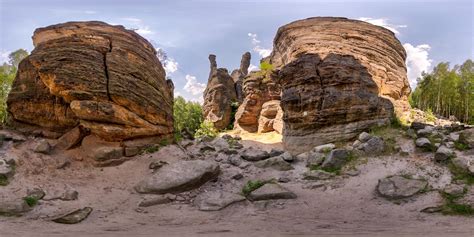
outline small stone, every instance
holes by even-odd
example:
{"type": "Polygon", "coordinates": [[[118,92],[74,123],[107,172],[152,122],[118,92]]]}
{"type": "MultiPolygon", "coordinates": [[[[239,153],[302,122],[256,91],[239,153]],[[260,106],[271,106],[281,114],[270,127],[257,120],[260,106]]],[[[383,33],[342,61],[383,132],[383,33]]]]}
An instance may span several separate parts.
{"type": "Polygon", "coordinates": [[[362,132],[360,135],[359,133],[358,140],[363,143],[368,141],[372,136],[368,133],[366,132],[362,132]]]}
{"type": "Polygon", "coordinates": [[[272,183],[266,183],[261,187],[253,191],[249,194],[247,198],[252,201],[266,200],[277,199],[294,199],[298,196],[292,192],[285,188],[280,185],[272,183]]]}
{"type": "Polygon", "coordinates": [[[238,167],[243,163],[243,160],[239,157],[241,156],[237,156],[233,155],[235,156],[229,156],[228,160],[230,164],[231,164],[238,167]]]}
{"type": "Polygon", "coordinates": [[[27,191],[27,196],[30,197],[37,199],[35,200],[39,200],[43,199],[43,198],[46,194],[42,189],[38,188],[34,188],[30,190],[29,188],[27,191]]]}
{"type": "Polygon", "coordinates": [[[233,155],[238,154],[238,151],[234,149],[223,149],[222,152],[227,155],[233,155]]]}
{"type": "Polygon", "coordinates": [[[448,184],[443,190],[444,193],[449,194],[454,196],[458,196],[463,194],[464,192],[464,185],[456,184],[448,184]]]}
{"type": "Polygon", "coordinates": [[[279,156],[283,158],[282,159],[288,162],[293,162],[294,160],[294,156],[292,155],[290,154],[292,153],[286,152],[283,153],[279,156]]]}
{"type": "Polygon", "coordinates": [[[432,145],[430,141],[429,140],[429,139],[422,137],[417,139],[416,138],[415,144],[417,147],[422,148],[427,150],[431,150],[432,149],[432,145]]]}
{"type": "Polygon", "coordinates": [[[141,202],[137,205],[140,207],[147,207],[164,204],[172,202],[172,199],[170,199],[164,195],[159,195],[140,201],[141,202]]]}
{"type": "Polygon", "coordinates": [[[278,157],[267,158],[269,159],[259,161],[254,164],[256,167],[261,168],[270,168],[281,171],[285,171],[294,169],[291,165],[280,156],[276,156],[278,157]]]}
{"type": "Polygon", "coordinates": [[[424,123],[418,122],[412,122],[411,126],[409,127],[415,130],[417,130],[425,128],[425,127],[429,125],[424,123]]]}
{"type": "Polygon", "coordinates": [[[448,137],[450,141],[457,142],[459,139],[459,135],[460,137],[459,133],[450,133],[448,137]]]}
{"type": "Polygon", "coordinates": [[[385,148],[385,142],[381,138],[377,136],[372,136],[367,142],[363,144],[363,149],[365,153],[372,155],[378,155],[384,152],[385,148]]]}
{"type": "Polygon", "coordinates": [[[230,140],[234,138],[232,136],[228,134],[224,134],[223,136],[222,134],[222,138],[226,140],[230,140]]]}
{"type": "Polygon", "coordinates": [[[305,184],[301,187],[304,189],[310,189],[325,188],[325,184],[320,182],[313,182],[305,184]]]}
{"type": "Polygon", "coordinates": [[[26,202],[22,199],[17,199],[15,200],[1,200],[0,203],[0,215],[15,216],[20,216],[27,212],[31,210],[31,209],[26,202]]]}
{"type": "Polygon", "coordinates": [[[352,147],[357,149],[362,143],[358,140],[355,140],[352,145],[352,147]]]}
{"type": "Polygon", "coordinates": [[[68,190],[66,191],[65,191],[59,199],[65,201],[71,201],[76,200],[78,199],[78,195],[79,195],[77,191],[73,190],[68,190]]]}
{"type": "Polygon", "coordinates": [[[437,150],[434,157],[436,161],[444,161],[449,159],[453,157],[454,157],[455,154],[454,151],[453,151],[445,146],[440,146],[437,150]]]}
{"type": "Polygon", "coordinates": [[[328,144],[320,145],[313,148],[312,151],[315,152],[326,153],[331,151],[336,147],[335,144],[330,143],[328,144]]]}
{"type": "Polygon", "coordinates": [[[68,224],[75,224],[80,222],[87,218],[89,215],[93,210],[91,207],[84,207],[86,208],[79,209],[55,219],[52,220],[57,223],[68,224]]]}
{"type": "Polygon", "coordinates": [[[349,153],[347,150],[343,149],[335,149],[330,152],[328,156],[324,161],[321,166],[323,168],[329,168],[338,169],[340,168],[348,161],[349,157],[349,153]]]}
{"type": "Polygon", "coordinates": [[[278,156],[286,152],[284,150],[272,148],[269,153],[270,158],[271,157],[278,156]]]}
{"type": "Polygon", "coordinates": [[[304,172],[303,175],[303,179],[308,180],[325,180],[333,178],[335,175],[332,173],[327,172],[322,170],[309,170],[311,171],[304,172]]]}
{"type": "Polygon", "coordinates": [[[222,209],[234,203],[244,201],[246,198],[241,195],[223,191],[216,191],[214,192],[208,192],[198,195],[194,201],[194,204],[202,211],[217,211],[222,209]]]}
{"type": "Polygon", "coordinates": [[[444,209],[443,208],[442,206],[436,206],[432,207],[427,207],[421,210],[420,212],[425,213],[435,213],[440,212],[444,209]]]}
{"type": "Polygon", "coordinates": [[[286,177],[279,177],[277,181],[280,183],[287,183],[291,181],[290,178],[286,177]]]}
{"type": "Polygon", "coordinates": [[[235,174],[234,174],[231,178],[235,180],[239,180],[243,178],[244,176],[243,177],[242,173],[237,173],[235,174]]]}
{"type": "Polygon", "coordinates": [[[0,159],[0,176],[5,178],[6,179],[11,178],[9,177],[13,176],[13,172],[14,172],[10,164],[9,165],[5,159],[0,159]]]}
{"type": "Polygon", "coordinates": [[[343,173],[350,176],[358,176],[360,174],[360,170],[354,169],[350,169],[352,170],[348,170],[343,173]]]}
{"type": "Polygon", "coordinates": [[[40,140],[37,144],[34,149],[34,152],[39,153],[45,154],[49,154],[51,150],[51,147],[48,141],[44,140],[40,140]]]}
{"type": "Polygon", "coordinates": [[[380,179],[377,186],[377,190],[380,195],[388,199],[401,199],[405,198],[410,197],[420,192],[426,188],[428,184],[427,181],[407,178],[400,176],[392,176],[384,179],[380,179]]]}
{"type": "Polygon", "coordinates": [[[250,148],[245,149],[241,155],[241,156],[244,160],[251,161],[258,161],[266,159],[270,157],[269,153],[263,150],[258,150],[252,147],[248,147],[250,148]]]}
{"type": "Polygon", "coordinates": [[[316,152],[310,152],[307,154],[306,167],[319,166],[322,164],[326,156],[324,153],[316,152]]]}
{"type": "Polygon", "coordinates": [[[168,162],[160,160],[158,161],[154,161],[149,164],[149,169],[151,169],[155,170],[159,169],[168,164],[168,162]]]}

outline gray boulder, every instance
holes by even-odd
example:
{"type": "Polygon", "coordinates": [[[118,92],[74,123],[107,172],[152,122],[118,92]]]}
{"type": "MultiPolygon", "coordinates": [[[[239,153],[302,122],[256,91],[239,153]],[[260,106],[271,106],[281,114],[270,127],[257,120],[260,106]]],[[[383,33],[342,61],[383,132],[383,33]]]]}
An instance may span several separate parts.
{"type": "Polygon", "coordinates": [[[172,193],[178,193],[194,189],[200,186],[210,180],[214,179],[219,175],[220,171],[219,164],[213,161],[201,160],[194,160],[190,161],[181,161],[162,167],[159,171],[152,174],[140,182],[135,186],[135,190],[140,193],[155,193],[159,194],[172,193]]]}
{"type": "Polygon", "coordinates": [[[53,220],[53,222],[65,224],[75,224],[80,222],[87,218],[92,211],[93,209],[90,207],[84,207],[86,208],[79,209],[72,212],[66,214],[53,220]]]}
{"type": "Polygon", "coordinates": [[[381,138],[377,136],[373,136],[365,143],[364,143],[362,148],[365,153],[372,155],[378,155],[384,152],[385,150],[385,143],[382,138],[381,138]]]}
{"type": "Polygon", "coordinates": [[[326,156],[325,154],[317,152],[309,152],[307,155],[306,162],[306,166],[309,167],[315,166],[319,166],[323,163],[326,156]]]}
{"type": "Polygon", "coordinates": [[[303,174],[303,179],[306,180],[325,180],[333,178],[335,175],[332,173],[327,172],[322,170],[311,170],[304,173],[303,174]]]}
{"type": "Polygon", "coordinates": [[[407,178],[400,176],[394,176],[380,179],[377,186],[377,190],[380,195],[388,199],[401,199],[405,198],[410,197],[424,190],[428,185],[427,181],[423,180],[413,179],[407,178]]]}
{"type": "Polygon", "coordinates": [[[270,158],[271,157],[278,156],[286,152],[284,150],[272,148],[269,153],[270,158]]]}
{"type": "Polygon", "coordinates": [[[450,149],[443,145],[441,145],[437,150],[434,157],[436,161],[443,161],[447,160],[455,155],[454,151],[450,149]]]}
{"type": "Polygon", "coordinates": [[[328,152],[332,150],[336,147],[335,144],[330,143],[328,144],[320,145],[313,148],[312,151],[315,152],[328,152]]]}
{"type": "Polygon", "coordinates": [[[294,169],[291,164],[284,160],[282,156],[278,156],[276,157],[272,157],[265,160],[262,160],[255,163],[254,165],[259,168],[270,168],[281,171],[286,171],[294,169]]]}
{"type": "Polygon", "coordinates": [[[37,144],[34,149],[34,152],[39,153],[45,154],[49,154],[51,150],[51,147],[48,141],[44,140],[40,140],[37,144]]]}
{"type": "Polygon", "coordinates": [[[454,196],[459,196],[463,194],[464,192],[464,185],[456,184],[448,184],[443,190],[443,192],[454,196]]]}
{"type": "Polygon", "coordinates": [[[216,191],[212,192],[208,192],[198,195],[194,201],[194,204],[202,211],[217,211],[222,209],[232,204],[237,202],[244,201],[245,197],[241,195],[223,191],[216,191]]]}
{"type": "Polygon", "coordinates": [[[358,140],[363,143],[368,141],[368,140],[372,138],[372,137],[369,133],[365,132],[363,132],[358,136],[358,140]]]}
{"type": "Polygon", "coordinates": [[[322,168],[339,169],[347,162],[350,157],[350,153],[348,150],[344,149],[335,149],[330,152],[328,156],[324,161],[321,166],[322,168]]]}
{"type": "Polygon", "coordinates": [[[147,207],[164,204],[172,202],[174,200],[170,199],[167,195],[155,195],[152,197],[150,197],[143,200],[137,205],[140,207],[147,207]]]}
{"type": "Polygon", "coordinates": [[[272,183],[266,183],[266,184],[250,193],[247,198],[252,201],[266,200],[277,199],[294,199],[298,196],[292,192],[285,188],[280,185],[272,183]]]}
{"type": "Polygon", "coordinates": [[[429,139],[423,137],[421,138],[416,139],[415,144],[417,147],[427,150],[429,150],[433,149],[433,145],[431,143],[429,139]]]}
{"type": "Polygon", "coordinates": [[[31,210],[31,209],[26,202],[22,199],[18,199],[14,200],[0,200],[0,215],[13,216],[20,216],[27,212],[31,210]]]}
{"type": "Polygon", "coordinates": [[[256,149],[252,147],[249,147],[242,152],[241,157],[246,160],[249,161],[258,161],[266,159],[270,157],[269,153],[263,150],[256,149]]]}
{"type": "Polygon", "coordinates": [[[460,142],[467,145],[471,148],[474,148],[474,128],[472,128],[464,130],[459,133],[459,142],[460,142]]]}

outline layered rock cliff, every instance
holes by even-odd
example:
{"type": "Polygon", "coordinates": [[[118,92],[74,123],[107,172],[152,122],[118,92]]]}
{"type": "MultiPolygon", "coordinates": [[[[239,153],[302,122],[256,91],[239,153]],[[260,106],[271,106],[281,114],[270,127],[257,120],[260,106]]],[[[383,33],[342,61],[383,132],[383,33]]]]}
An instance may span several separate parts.
{"type": "Polygon", "coordinates": [[[296,21],[280,27],[274,40],[273,51],[269,58],[270,62],[277,70],[277,79],[282,87],[281,105],[284,116],[283,141],[286,147],[294,153],[302,152],[320,144],[349,139],[372,126],[389,122],[395,112],[406,110],[409,106],[407,100],[410,90],[406,74],[405,60],[406,52],[393,33],[387,29],[364,22],[345,18],[317,17],[296,21]]]}
{"type": "Polygon", "coordinates": [[[154,47],[146,40],[134,32],[121,26],[112,26],[102,22],[69,22],[37,29],[33,35],[34,50],[19,66],[19,70],[7,102],[11,126],[24,131],[41,133],[46,136],[59,136],[79,125],[105,140],[112,141],[120,141],[139,137],[156,136],[170,137],[173,133],[173,83],[165,78],[165,72],[157,57],[154,47]]]}

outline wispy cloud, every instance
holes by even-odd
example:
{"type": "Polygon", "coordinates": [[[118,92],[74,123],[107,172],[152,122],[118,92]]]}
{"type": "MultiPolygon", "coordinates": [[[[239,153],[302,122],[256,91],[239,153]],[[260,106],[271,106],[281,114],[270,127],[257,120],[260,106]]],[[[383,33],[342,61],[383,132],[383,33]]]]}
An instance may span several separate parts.
{"type": "Polygon", "coordinates": [[[403,46],[407,53],[406,66],[407,64],[407,74],[412,90],[416,87],[417,83],[417,79],[421,76],[422,72],[426,72],[431,68],[432,61],[429,57],[429,50],[432,48],[427,44],[423,44],[414,46],[409,43],[405,43],[403,46]]]}
{"type": "Polygon", "coordinates": [[[186,82],[186,83],[184,87],[184,90],[190,93],[195,96],[198,95],[202,95],[206,87],[206,85],[202,83],[197,82],[197,81],[196,77],[188,74],[185,76],[186,82]]]}
{"type": "Polygon", "coordinates": [[[150,27],[144,23],[142,19],[131,17],[125,17],[127,18],[122,18],[120,19],[127,22],[127,24],[126,25],[133,29],[135,32],[143,36],[151,35],[155,33],[150,29],[150,27]]]}
{"type": "Polygon", "coordinates": [[[257,38],[257,34],[253,33],[248,33],[248,35],[251,39],[251,42],[253,46],[253,51],[258,53],[262,58],[265,57],[269,56],[271,53],[272,49],[263,48],[260,44],[262,42],[257,38]]]}
{"type": "Polygon", "coordinates": [[[252,64],[251,63],[248,69],[249,73],[251,71],[258,71],[259,69],[260,68],[252,64]]]}
{"type": "Polygon", "coordinates": [[[0,50],[0,64],[7,63],[9,62],[9,57],[8,57],[11,52],[9,51],[4,50],[0,50]]]}
{"type": "Polygon", "coordinates": [[[176,62],[173,58],[169,57],[168,56],[166,52],[161,48],[156,48],[158,58],[162,64],[166,72],[166,74],[171,74],[177,71],[178,69],[178,62],[176,62]]]}
{"type": "Polygon", "coordinates": [[[365,17],[361,17],[357,19],[363,21],[370,23],[374,25],[380,26],[386,28],[390,30],[396,34],[400,34],[399,30],[398,29],[407,27],[407,25],[398,25],[390,23],[389,23],[388,19],[382,18],[375,18],[365,17]]]}

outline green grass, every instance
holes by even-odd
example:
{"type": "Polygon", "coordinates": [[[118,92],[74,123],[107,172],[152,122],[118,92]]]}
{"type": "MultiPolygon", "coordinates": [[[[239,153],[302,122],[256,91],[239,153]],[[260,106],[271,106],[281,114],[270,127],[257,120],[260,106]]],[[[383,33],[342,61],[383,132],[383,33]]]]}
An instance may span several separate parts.
{"type": "Polygon", "coordinates": [[[457,167],[453,164],[450,162],[448,165],[448,169],[449,169],[453,176],[453,180],[463,180],[466,184],[471,185],[473,185],[474,183],[474,175],[472,175],[467,171],[457,167]]]}
{"type": "Polygon", "coordinates": [[[445,201],[444,205],[442,207],[442,213],[448,215],[461,215],[470,216],[474,215],[474,208],[466,204],[461,204],[454,202],[459,198],[463,196],[461,195],[451,195],[446,193],[442,193],[442,195],[445,201]]]}
{"type": "Polygon", "coordinates": [[[257,189],[261,187],[269,181],[257,180],[249,180],[244,186],[242,189],[242,194],[245,196],[247,196],[252,192],[257,189]]]}
{"type": "Polygon", "coordinates": [[[0,186],[5,186],[9,184],[8,178],[5,176],[4,175],[0,175],[0,186]]]}
{"type": "Polygon", "coordinates": [[[22,199],[29,205],[27,206],[33,207],[37,205],[38,203],[38,199],[34,197],[30,196],[27,196],[22,199]]]}
{"type": "Polygon", "coordinates": [[[454,147],[458,150],[462,151],[470,149],[468,148],[470,147],[466,144],[462,143],[458,141],[455,141],[454,143],[454,147]]]}

